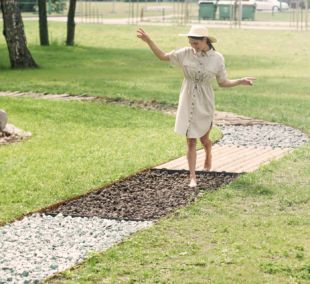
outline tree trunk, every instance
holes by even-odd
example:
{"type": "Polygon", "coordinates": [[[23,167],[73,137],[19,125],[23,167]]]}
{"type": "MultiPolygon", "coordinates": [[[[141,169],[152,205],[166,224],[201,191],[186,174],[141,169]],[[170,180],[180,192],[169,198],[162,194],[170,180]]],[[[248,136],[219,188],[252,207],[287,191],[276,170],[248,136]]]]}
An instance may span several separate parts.
{"type": "Polygon", "coordinates": [[[66,44],[71,46],[74,45],[74,41],[75,25],[74,19],[75,15],[76,4],[76,0],[70,0],[70,4],[69,8],[67,26],[67,39],[66,44]]]}
{"type": "Polygon", "coordinates": [[[19,9],[16,0],[1,0],[1,4],[3,15],[3,35],[5,36],[9,52],[11,66],[13,69],[22,68],[37,68],[38,66],[33,59],[27,47],[27,43],[22,19],[20,10],[19,9]]]}
{"type": "Polygon", "coordinates": [[[46,0],[38,0],[39,14],[39,20],[40,38],[40,44],[44,46],[45,44],[45,46],[49,45],[48,32],[47,19],[46,4],[46,0]]]}

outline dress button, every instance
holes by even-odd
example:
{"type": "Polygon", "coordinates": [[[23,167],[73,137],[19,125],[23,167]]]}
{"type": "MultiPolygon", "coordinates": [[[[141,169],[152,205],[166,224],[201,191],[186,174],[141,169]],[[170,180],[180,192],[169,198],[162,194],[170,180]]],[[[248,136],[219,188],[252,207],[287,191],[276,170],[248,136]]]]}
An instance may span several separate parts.
{"type": "Polygon", "coordinates": [[[200,71],[197,72],[200,73],[200,71]]]}
{"type": "Polygon", "coordinates": [[[190,120],[189,121],[190,123],[190,120]]]}
{"type": "Polygon", "coordinates": [[[191,104],[194,105],[194,103],[191,104]]]}
{"type": "Polygon", "coordinates": [[[199,64],[202,65],[202,63],[199,64]]]}

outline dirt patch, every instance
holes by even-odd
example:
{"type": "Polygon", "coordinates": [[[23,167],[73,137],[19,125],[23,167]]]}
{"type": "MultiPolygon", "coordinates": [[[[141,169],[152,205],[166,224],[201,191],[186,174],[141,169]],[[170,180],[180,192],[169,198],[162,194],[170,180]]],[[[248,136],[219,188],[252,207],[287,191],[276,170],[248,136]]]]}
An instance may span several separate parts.
{"type": "Polygon", "coordinates": [[[31,132],[26,132],[18,128],[11,124],[7,124],[5,128],[2,130],[0,130],[0,146],[4,145],[8,145],[12,143],[18,142],[25,139],[29,138],[32,134],[31,132]]]}
{"type": "Polygon", "coordinates": [[[16,142],[18,142],[24,139],[24,137],[22,136],[17,135],[19,134],[12,133],[5,131],[0,130],[0,146],[3,145],[7,145],[16,142]]]}
{"type": "Polygon", "coordinates": [[[197,176],[198,187],[194,188],[188,187],[189,181],[189,173],[180,173],[169,174],[165,170],[164,172],[156,171],[149,171],[145,173],[138,174],[127,180],[118,183],[109,188],[92,192],[81,196],[81,198],[70,202],[66,202],[54,210],[45,213],[61,213],[65,215],[94,216],[116,218],[132,219],[151,220],[158,219],[173,213],[176,208],[183,207],[195,201],[195,198],[200,195],[206,190],[212,191],[217,189],[224,184],[228,184],[235,180],[237,175],[231,176],[223,174],[216,175],[210,174],[197,176]]]}
{"type": "Polygon", "coordinates": [[[117,98],[103,98],[103,101],[107,103],[114,103],[114,104],[119,106],[121,105],[125,105],[142,109],[160,111],[166,114],[176,116],[178,105],[177,103],[167,103],[164,101],[150,100],[152,101],[134,100],[125,99],[117,98]]]}

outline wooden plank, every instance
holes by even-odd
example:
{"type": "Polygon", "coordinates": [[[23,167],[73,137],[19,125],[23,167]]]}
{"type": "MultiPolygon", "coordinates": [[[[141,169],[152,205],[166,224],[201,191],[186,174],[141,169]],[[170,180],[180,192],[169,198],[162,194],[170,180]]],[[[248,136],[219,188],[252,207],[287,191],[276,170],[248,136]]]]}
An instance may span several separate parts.
{"type": "MultiPolygon", "coordinates": [[[[179,167],[185,168],[183,167],[187,165],[187,159],[186,155],[179,158],[162,165],[158,167],[155,168],[159,168],[176,169],[179,167]]],[[[218,145],[217,144],[214,148],[214,150],[215,152],[220,151],[222,147],[218,145]]],[[[202,149],[197,151],[198,155],[204,155],[204,149],[202,149]]]]}
{"type": "Polygon", "coordinates": [[[254,161],[258,161],[254,163],[259,163],[260,159],[260,158],[257,157],[265,157],[271,155],[268,153],[272,151],[268,150],[262,150],[259,152],[257,152],[250,156],[250,157],[237,160],[233,163],[230,164],[225,167],[225,170],[233,170],[234,172],[238,172],[239,169],[248,165],[252,162],[254,161]]]}
{"type": "Polygon", "coordinates": [[[212,170],[216,169],[218,171],[227,171],[226,169],[233,166],[233,164],[238,163],[243,160],[247,160],[248,158],[252,156],[256,156],[258,151],[256,148],[241,148],[240,151],[227,155],[226,156],[224,152],[222,158],[213,162],[212,170]]]}
{"type": "Polygon", "coordinates": [[[273,150],[264,155],[262,155],[258,157],[254,161],[252,160],[245,163],[240,164],[238,167],[239,168],[233,171],[238,173],[243,172],[248,172],[248,170],[256,166],[257,166],[257,168],[263,163],[269,161],[275,157],[281,155],[281,154],[286,152],[285,150],[278,148],[274,150],[273,150]]]}

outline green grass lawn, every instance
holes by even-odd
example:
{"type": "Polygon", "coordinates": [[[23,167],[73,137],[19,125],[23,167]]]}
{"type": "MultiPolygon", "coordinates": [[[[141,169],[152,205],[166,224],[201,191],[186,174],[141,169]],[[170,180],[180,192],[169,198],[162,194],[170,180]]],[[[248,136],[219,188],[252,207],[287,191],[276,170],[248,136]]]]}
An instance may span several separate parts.
{"type": "Polygon", "coordinates": [[[308,146],[287,156],[280,161],[264,167],[252,174],[245,175],[232,184],[214,193],[205,195],[202,199],[189,208],[178,211],[180,216],[173,216],[140,233],[136,234],[119,246],[116,246],[101,254],[94,254],[78,271],[64,272],[62,277],[47,283],[194,283],[233,283],[252,284],[271,283],[275,284],[294,283],[310,283],[310,277],[310,193],[310,147],[308,146]]]}
{"type": "MultiPolygon", "coordinates": [[[[136,26],[108,26],[96,24],[78,24],[76,28],[76,47],[67,47],[62,44],[65,39],[65,23],[49,23],[49,30],[53,45],[49,47],[38,47],[38,26],[37,21],[25,21],[25,27],[30,49],[35,60],[43,68],[35,70],[10,70],[7,50],[4,37],[0,38],[0,89],[4,90],[78,94],[87,93],[91,95],[141,99],[148,100],[156,99],[169,102],[177,102],[183,78],[180,70],[176,68],[171,68],[169,62],[161,62],[151,53],[146,44],[136,38],[136,26]]],[[[310,103],[308,97],[310,86],[309,58],[310,52],[308,45],[310,34],[284,31],[262,31],[244,30],[210,29],[210,34],[214,35],[219,41],[215,46],[225,57],[228,77],[232,79],[248,76],[253,76],[258,78],[254,88],[249,88],[240,86],[233,89],[221,89],[214,83],[216,102],[216,108],[220,110],[233,111],[297,126],[309,132],[309,123],[310,103]],[[297,113],[304,113],[301,117],[297,113]]],[[[187,32],[188,28],[182,27],[149,27],[145,28],[163,50],[168,51],[188,45],[187,39],[177,34],[187,32]]]]}
{"type": "MultiPolygon", "coordinates": [[[[282,159],[264,167],[254,173],[245,175],[231,185],[205,196],[191,207],[180,210],[179,216],[160,221],[157,225],[128,239],[123,245],[112,248],[100,255],[95,255],[76,272],[66,272],[62,279],[54,280],[50,283],[280,283],[310,283],[309,214],[310,210],[310,143],[282,159]]],[[[0,98],[0,107],[9,113],[10,123],[35,134],[30,140],[0,148],[1,220],[8,220],[21,214],[98,187],[148,166],[160,163],[185,152],[184,139],[173,132],[174,118],[158,113],[104,104],[35,100],[28,98],[0,98]]],[[[76,47],[64,47],[65,24],[50,23],[50,33],[53,37],[53,45],[49,47],[38,47],[38,22],[25,22],[30,51],[42,69],[34,70],[10,70],[6,46],[2,37],[0,44],[0,89],[41,92],[82,94],[150,100],[154,99],[177,102],[182,80],[181,72],[156,59],[143,43],[135,39],[135,26],[76,25],[76,47]]],[[[310,106],[309,33],[279,31],[209,29],[210,34],[218,38],[216,49],[224,55],[229,79],[255,75],[258,79],[254,87],[239,87],[231,89],[219,89],[214,82],[216,108],[291,125],[310,133],[310,106]]],[[[176,34],[188,32],[188,27],[145,27],[159,46],[168,51],[188,45],[186,38],[180,38],[176,34]]],[[[214,138],[220,133],[214,132],[214,138]]]]}
{"type": "MultiPolygon", "coordinates": [[[[6,110],[10,118],[9,122],[27,131],[31,131],[33,135],[29,140],[0,148],[0,221],[8,221],[20,215],[86,192],[92,189],[98,188],[145,168],[185,154],[185,138],[173,132],[174,122],[174,117],[151,111],[147,111],[126,107],[117,107],[110,104],[55,101],[37,100],[26,98],[19,99],[0,97],[0,106],[6,110]]],[[[218,139],[220,134],[219,130],[213,129],[212,140],[218,139]]]]}

